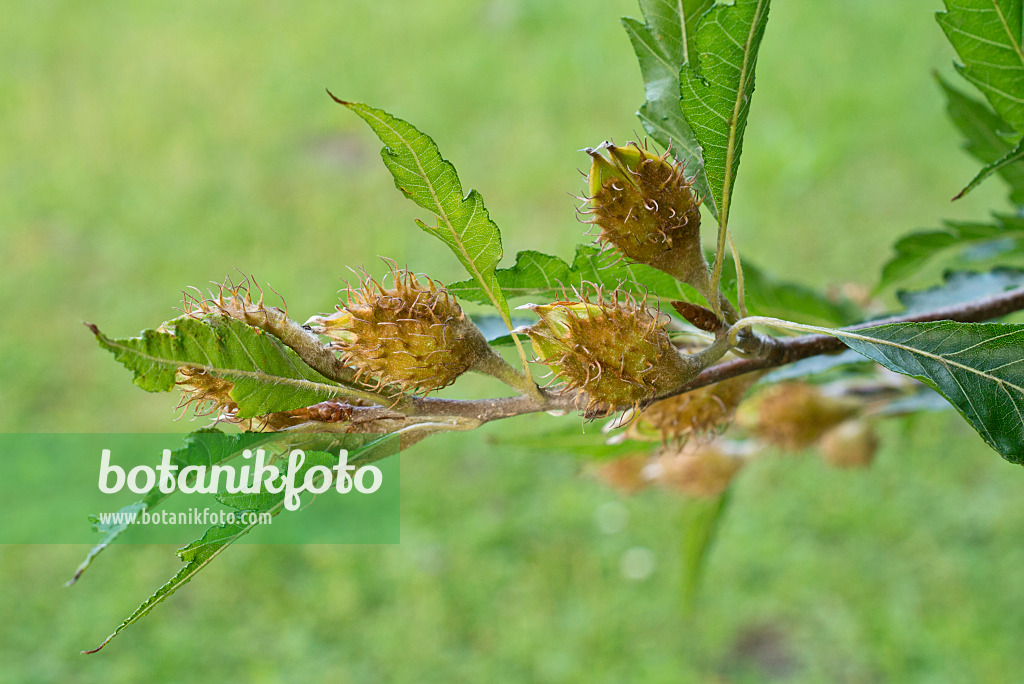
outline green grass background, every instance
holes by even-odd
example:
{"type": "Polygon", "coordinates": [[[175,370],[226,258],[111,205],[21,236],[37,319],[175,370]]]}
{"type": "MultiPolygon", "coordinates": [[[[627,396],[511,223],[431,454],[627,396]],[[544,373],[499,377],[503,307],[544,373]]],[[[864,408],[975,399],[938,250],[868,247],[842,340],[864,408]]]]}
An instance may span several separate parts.
{"type": "MultiPolygon", "coordinates": [[[[486,433],[548,429],[556,420],[545,415],[426,443],[402,455],[403,543],[394,547],[243,546],[229,550],[187,587],[97,656],[80,657],[179,566],[170,549],[126,546],[109,550],[75,588],[61,587],[85,549],[65,546],[0,547],[0,681],[296,681],[1007,682],[1024,680],[1023,473],[992,454],[966,424],[944,414],[886,427],[877,465],[865,473],[829,471],[812,456],[763,459],[742,474],[695,613],[687,618],[679,609],[681,500],[657,491],[624,500],[630,523],[614,535],[599,531],[594,511],[620,497],[583,475],[581,462],[563,453],[526,453],[489,444],[486,433]],[[656,570],[644,581],[626,580],[618,568],[626,549],[652,550],[656,570]]],[[[131,334],[173,316],[181,290],[243,269],[282,292],[295,318],[331,309],[350,266],[381,273],[380,254],[449,282],[464,277],[451,254],[412,225],[418,209],[400,197],[377,156],[379,146],[358,119],[330,102],[323,90],[388,109],[431,133],[469,187],[479,188],[502,231],[507,258],[526,247],[568,256],[582,233],[572,214],[587,145],[633,139],[643,87],[619,15],[638,13],[631,1],[486,0],[172,3],[4,1],[0,27],[0,428],[9,431],[166,431],[175,398],[140,393],[79,323],[89,319],[113,335],[131,334]]],[[[732,218],[744,257],[786,277],[821,286],[850,281],[872,285],[895,237],[943,218],[980,218],[1004,201],[996,180],[954,206],[947,200],[975,171],[947,121],[930,69],[949,73],[952,53],[931,15],[939,2],[777,2],[765,39],[732,218]]],[[[495,387],[471,380],[460,392],[474,397],[495,387]]]]}

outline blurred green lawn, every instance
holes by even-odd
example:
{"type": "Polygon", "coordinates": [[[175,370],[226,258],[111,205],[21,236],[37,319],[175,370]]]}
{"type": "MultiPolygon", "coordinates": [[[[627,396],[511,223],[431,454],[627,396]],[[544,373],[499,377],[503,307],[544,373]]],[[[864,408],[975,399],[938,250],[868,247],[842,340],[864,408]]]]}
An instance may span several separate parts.
{"type": "MultiPolygon", "coordinates": [[[[98,656],[80,657],[179,566],[169,548],[112,548],[73,590],[61,586],[85,549],[56,546],[0,547],[0,680],[13,681],[379,681],[1003,682],[1024,680],[1024,588],[1016,576],[1024,561],[1024,473],[996,457],[964,424],[947,415],[889,427],[876,467],[862,474],[828,471],[812,456],[761,460],[743,474],[710,567],[698,613],[687,619],[679,609],[681,501],[658,492],[624,500],[630,523],[616,534],[601,533],[594,512],[618,496],[580,474],[583,465],[566,455],[497,449],[481,433],[434,439],[403,455],[403,543],[396,547],[237,547],[98,656]],[[635,546],[653,551],[656,571],[643,582],[623,578],[622,555],[635,546]]],[[[350,265],[381,272],[380,254],[449,282],[464,277],[450,253],[411,224],[418,211],[395,191],[369,131],[323,92],[384,107],[433,135],[468,187],[480,189],[503,232],[507,258],[525,247],[568,256],[581,237],[569,193],[580,192],[584,145],[633,139],[643,87],[618,16],[638,14],[632,2],[553,2],[549,0],[164,3],[5,1],[0,29],[0,290],[4,300],[0,342],[0,426],[7,431],[166,431],[175,398],[140,393],[79,323],[84,318],[122,336],[172,317],[182,290],[244,269],[283,293],[295,318],[330,309],[350,265]]],[[[931,15],[940,2],[777,2],[764,44],[732,221],[743,256],[780,275],[814,284],[873,283],[896,235],[947,218],[979,218],[1002,201],[996,181],[954,206],[947,200],[976,169],[960,150],[929,70],[949,71],[952,55],[931,15]]],[[[489,431],[547,429],[555,420],[541,415],[489,431]]],[[[474,395],[494,388],[471,380],[462,392],[474,395]]]]}

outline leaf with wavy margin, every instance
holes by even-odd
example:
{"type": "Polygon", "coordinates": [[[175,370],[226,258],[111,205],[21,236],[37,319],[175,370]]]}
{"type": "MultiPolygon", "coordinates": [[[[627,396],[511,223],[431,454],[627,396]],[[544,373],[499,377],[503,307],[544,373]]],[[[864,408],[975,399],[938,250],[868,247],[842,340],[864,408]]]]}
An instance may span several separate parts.
{"type": "Polygon", "coordinates": [[[208,316],[198,319],[185,316],[165,323],[159,330],[144,330],[140,337],[113,339],[106,336],[94,325],[88,324],[101,347],[111,352],[117,361],[133,372],[133,382],[144,390],[152,392],[170,391],[175,388],[175,378],[180,368],[186,367],[233,382],[230,397],[237,403],[239,418],[247,418],[309,406],[331,398],[348,397],[377,400],[374,394],[342,385],[326,378],[311,368],[277,338],[234,319],[218,316],[208,316]]]}

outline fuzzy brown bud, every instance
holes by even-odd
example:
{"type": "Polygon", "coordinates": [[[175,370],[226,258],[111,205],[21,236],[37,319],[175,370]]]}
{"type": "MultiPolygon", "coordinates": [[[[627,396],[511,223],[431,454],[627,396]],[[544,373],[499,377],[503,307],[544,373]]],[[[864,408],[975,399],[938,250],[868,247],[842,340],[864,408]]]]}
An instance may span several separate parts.
{"type": "Polygon", "coordinates": [[[333,348],[341,351],[344,363],[356,369],[359,377],[375,379],[379,387],[395,386],[404,391],[425,393],[450,385],[473,365],[476,355],[478,331],[455,300],[443,287],[428,278],[421,279],[411,272],[392,269],[394,287],[388,289],[367,276],[359,289],[349,289],[347,300],[333,315],[311,318],[306,325],[331,339],[333,348]]]}
{"type": "Polygon", "coordinates": [[[693,286],[707,296],[709,281],[707,263],[700,244],[700,201],[692,187],[692,180],[685,177],[682,164],[669,162],[668,157],[651,154],[633,142],[622,148],[607,142],[598,147],[585,150],[593,159],[588,181],[591,222],[600,228],[599,240],[614,247],[628,259],[660,269],[693,286]]]}

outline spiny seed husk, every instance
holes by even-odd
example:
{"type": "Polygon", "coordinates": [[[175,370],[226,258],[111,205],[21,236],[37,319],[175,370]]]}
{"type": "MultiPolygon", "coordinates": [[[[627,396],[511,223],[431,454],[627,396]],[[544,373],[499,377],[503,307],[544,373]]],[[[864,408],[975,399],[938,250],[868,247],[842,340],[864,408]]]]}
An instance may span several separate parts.
{"type": "Polygon", "coordinates": [[[230,395],[234,387],[233,383],[192,367],[184,366],[178,369],[176,380],[176,384],[182,392],[182,396],[178,408],[192,406],[196,415],[206,415],[223,412],[230,413],[237,411],[237,405],[230,395]]]}
{"type": "Polygon", "coordinates": [[[620,299],[617,294],[608,302],[599,293],[596,301],[564,302],[532,307],[542,320],[527,330],[538,354],[538,361],[550,367],[566,385],[563,391],[576,393],[578,402],[585,397],[585,414],[592,417],[609,414],[622,407],[647,405],[659,392],[673,388],[693,374],[673,346],[664,330],[666,322],[650,314],[644,306],[627,297],[620,299]]]}
{"type": "Polygon", "coordinates": [[[787,449],[801,449],[816,443],[825,432],[857,413],[862,407],[857,401],[824,395],[818,387],[804,382],[789,382],[775,385],[756,397],[753,431],[765,441],[787,449]]]}
{"type": "Polygon", "coordinates": [[[612,246],[629,259],[661,269],[701,289],[707,277],[707,264],[700,245],[700,201],[692,187],[691,179],[686,178],[682,165],[670,163],[665,157],[652,154],[633,143],[621,148],[606,142],[600,148],[587,150],[593,160],[589,178],[591,223],[600,227],[599,240],[612,246]],[[600,150],[607,150],[610,156],[605,159],[600,150]]]}
{"type": "Polygon", "coordinates": [[[721,444],[714,443],[691,443],[679,448],[667,447],[660,452],[649,470],[654,482],[666,488],[694,497],[712,497],[721,495],[745,463],[745,457],[728,452],[721,444]]]}
{"type": "Polygon", "coordinates": [[[443,287],[428,278],[421,280],[411,272],[396,270],[392,273],[395,286],[388,289],[367,277],[359,290],[349,290],[347,301],[332,316],[310,319],[311,328],[333,339],[332,347],[343,352],[343,362],[357,370],[360,377],[375,378],[379,386],[398,386],[401,390],[425,393],[450,385],[473,364],[475,354],[469,336],[472,327],[461,308],[443,287]]]}
{"type": "Polygon", "coordinates": [[[867,421],[857,419],[844,421],[830,430],[822,437],[820,445],[824,461],[835,468],[863,468],[871,465],[878,447],[878,439],[872,427],[867,421]]]}
{"type": "Polygon", "coordinates": [[[728,379],[718,383],[655,402],[639,414],[630,428],[630,434],[641,438],[653,431],[663,442],[678,441],[691,436],[703,437],[720,432],[731,424],[737,408],[748,390],[762,374],[752,373],[728,379]]]}
{"type": "Polygon", "coordinates": [[[594,475],[607,485],[623,494],[632,494],[641,490],[648,486],[649,482],[643,477],[643,471],[649,460],[645,454],[635,454],[615,459],[594,468],[594,475]]]}

